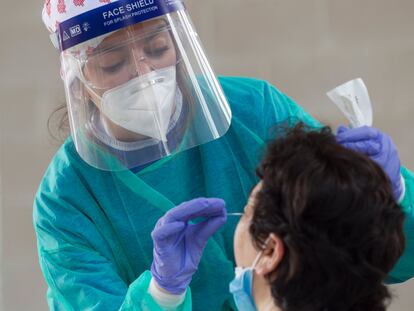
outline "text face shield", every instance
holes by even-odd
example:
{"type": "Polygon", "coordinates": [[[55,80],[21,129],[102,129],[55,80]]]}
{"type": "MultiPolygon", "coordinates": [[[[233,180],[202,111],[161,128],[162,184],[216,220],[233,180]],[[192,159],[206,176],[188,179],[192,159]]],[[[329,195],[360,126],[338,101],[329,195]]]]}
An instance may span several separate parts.
{"type": "MultiPolygon", "coordinates": [[[[148,9],[152,6],[159,5],[166,13],[134,23],[126,17],[124,22],[120,21],[120,17],[106,18],[104,23],[124,23],[120,28],[68,47],[63,40],[65,29],[60,29],[61,45],[61,61],[70,118],[72,136],[78,153],[89,165],[106,170],[118,170],[135,168],[213,140],[223,135],[229,127],[231,118],[230,110],[221,88],[211,68],[188,16],[180,0],[174,8],[164,6],[172,1],[140,1],[148,4],[145,12],[155,12],[148,9]]],[[[107,17],[112,12],[126,11],[133,1],[120,1],[112,4],[109,11],[105,11],[107,17]]],[[[143,19],[144,12],[139,17],[143,19]]]]}

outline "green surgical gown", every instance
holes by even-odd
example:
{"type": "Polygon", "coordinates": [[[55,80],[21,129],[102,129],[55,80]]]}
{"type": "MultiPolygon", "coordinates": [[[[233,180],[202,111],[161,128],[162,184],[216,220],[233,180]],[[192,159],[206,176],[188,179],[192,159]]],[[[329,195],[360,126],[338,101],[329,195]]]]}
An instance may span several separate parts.
{"type": "MultiPolygon", "coordinates": [[[[294,119],[316,127],[320,125],[290,99],[267,82],[246,78],[224,77],[219,80],[233,112],[231,125],[227,133],[220,139],[162,159],[135,174],[131,171],[112,172],[99,170],[87,165],[77,154],[73,141],[69,138],[56,154],[44,176],[34,202],[34,225],[37,237],[40,266],[48,286],[47,298],[51,310],[158,310],[158,306],[147,292],[150,276],[149,270],[152,260],[153,243],[150,234],[157,220],[169,209],[185,201],[198,197],[216,197],[224,199],[229,212],[242,212],[250,190],[257,182],[255,170],[267,141],[272,135],[271,126],[294,119]]],[[[238,220],[230,217],[227,224],[208,242],[198,269],[193,278],[181,310],[227,310],[236,309],[227,288],[234,275],[233,234],[238,220]]],[[[406,183],[406,194],[402,205],[408,216],[405,226],[408,243],[404,256],[390,275],[390,280],[394,282],[403,281],[414,276],[414,224],[413,219],[414,175],[404,168],[402,172],[406,183]]]]}

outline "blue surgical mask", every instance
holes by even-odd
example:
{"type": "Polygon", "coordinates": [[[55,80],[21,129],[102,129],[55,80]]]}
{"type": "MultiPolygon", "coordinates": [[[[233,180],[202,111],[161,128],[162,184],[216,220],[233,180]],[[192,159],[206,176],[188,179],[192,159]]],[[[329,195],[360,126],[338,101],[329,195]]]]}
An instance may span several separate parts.
{"type": "Polygon", "coordinates": [[[257,311],[255,304],[252,294],[253,276],[253,269],[247,268],[236,267],[235,272],[236,276],[230,284],[230,291],[233,296],[234,300],[239,311],[257,311]]]}
{"type": "Polygon", "coordinates": [[[252,293],[253,285],[253,273],[254,269],[262,254],[262,252],[260,252],[254,261],[251,267],[244,268],[240,267],[235,267],[235,277],[229,286],[230,292],[233,296],[234,300],[239,311],[257,311],[257,309],[253,297],[252,293]]]}

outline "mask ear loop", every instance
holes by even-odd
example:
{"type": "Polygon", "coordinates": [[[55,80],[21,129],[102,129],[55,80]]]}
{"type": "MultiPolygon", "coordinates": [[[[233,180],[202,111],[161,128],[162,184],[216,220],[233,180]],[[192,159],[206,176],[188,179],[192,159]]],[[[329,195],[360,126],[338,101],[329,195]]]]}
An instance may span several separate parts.
{"type": "Polygon", "coordinates": [[[262,256],[264,251],[265,250],[267,245],[270,240],[270,235],[265,241],[264,245],[262,249],[258,254],[255,259],[251,267],[252,270],[256,269],[255,268],[262,256]]]}
{"type": "Polygon", "coordinates": [[[84,86],[89,92],[93,94],[96,99],[92,102],[97,106],[100,111],[102,111],[103,107],[102,106],[102,96],[101,96],[94,91],[84,80],[81,80],[84,85],[84,86]]]}
{"type": "MultiPolygon", "coordinates": [[[[102,107],[101,102],[102,98],[88,83],[83,74],[82,66],[83,65],[79,64],[79,60],[74,57],[75,56],[69,54],[67,60],[65,61],[69,63],[64,67],[70,66],[74,77],[79,80],[75,83],[78,83],[77,87],[79,92],[80,88],[81,88],[80,84],[82,83],[84,88],[94,96],[97,100],[93,101],[96,106],[97,106],[100,111],[102,107]]],[[[80,92],[77,93],[79,94],[74,94],[75,96],[80,94],[80,92]]],[[[72,84],[75,80],[75,78],[72,82],[72,84]]]]}

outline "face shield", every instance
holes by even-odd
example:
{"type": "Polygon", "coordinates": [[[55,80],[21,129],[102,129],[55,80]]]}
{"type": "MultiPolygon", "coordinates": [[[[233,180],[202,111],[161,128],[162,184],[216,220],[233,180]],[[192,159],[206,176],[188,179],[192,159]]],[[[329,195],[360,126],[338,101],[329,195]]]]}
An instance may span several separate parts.
{"type": "Polygon", "coordinates": [[[222,136],[230,126],[231,112],[222,90],[210,66],[182,2],[167,0],[143,0],[139,1],[117,1],[74,17],[60,24],[57,29],[59,46],[61,50],[62,77],[64,81],[72,136],[78,153],[84,161],[97,168],[107,170],[131,169],[145,165],[162,158],[214,140],[222,136]]]}

